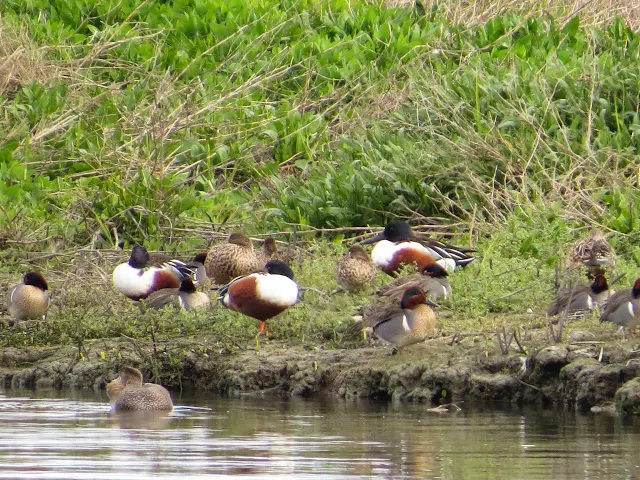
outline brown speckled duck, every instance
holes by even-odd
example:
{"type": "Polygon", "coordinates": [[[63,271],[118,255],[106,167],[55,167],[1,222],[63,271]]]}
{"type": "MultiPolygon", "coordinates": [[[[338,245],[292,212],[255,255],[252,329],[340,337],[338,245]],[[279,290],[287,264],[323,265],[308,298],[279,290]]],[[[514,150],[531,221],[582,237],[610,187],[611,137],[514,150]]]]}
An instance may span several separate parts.
{"type": "Polygon", "coordinates": [[[206,256],[205,265],[207,275],[213,279],[215,283],[219,285],[228,283],[236,277],[260,271],[264,265],[261,265],[255,253],[250,239],[245,235],[241,233],[233,233],[228,236],[227,243],[215,245],[206,256]]]}
{"type": "Polygon", "coordinates": [[[370,307],[364,310],[364,324],[371,327],[378,338],[396,347],[398,352],[407,346],[424,341],[436,329],[437,323],[434,311],[426,304],[427,300],[425,292],[418,287],[410,287],[404,293],[400,304],[370,307]]]}
{"type": "Polygon", "coordinates": [[[183,279],[179,288],[174,288],[162,289],[151,293],[145,302],[148,307],[155,308],[160,308],[170,304],[173,304],[187,310],[191,310],[208,308],[211,303],[209,295],[203,292],[198,292],[193,282],[190,278],[183,279]]]}
{"type": "Polygon", "coordinates": [[[600,318],[600,322],[608,321],[630,329],[636,328],[640,320],[640,277],[635,281],[632,289],[621,290],[613,294],[607,301],[603,312],[600,318]]]}
{"type": "Polygon", "coordinates": [[[605,276],[599,273],[595,278],[592,284],[586,284],[560,290],[550,304],[547,310],[547,315],[554,316],[563,313],[565,310],[573,316],[580,316],[593,309],[596,305],[602,306],[614,292],[610,289],[605,276]]]}
{"type": "Polygon", "coordinates": [[[112,406],[112,410],[116,412],[152,410],[163,411],[169,411],[173,409],[173,404],[169,393],[165,388],[160,385],[149,383],[143,383],[143,378],[142,374],[139,370],[132,367],[123,367],[120,377],[113,380],[106,385],[106,391],[112,406]]]}
{"type": "Polygon", "coordinates": [[[23,282],[14,287],[10,294],[8,304],[10,316],[15,320],[38,319],[42,319],[46,318],[47,313],[50,302],[50,298],[48,292],[48,284],[42,275],[37,272],[28,272],[23,278],[23,282]]]}
{"type": "Polygon", "coordinates": [[[384,301],[400,302],[407,288],[414,287],[421,288],[427,295],[427,297],[433,300],[437,300],[442,298],[446,299],[450,297],[452,290],[449,282],[447,278],[448,274],[444,267],[438,263],[425,265],[420,272],[401,277],[388,284],[381,287],[375,294],[384,301]]]}
{"type": "Polygon", "coordinates": [[[356,245],[349,248],[348,252],[344,254],[338,264],[336,272],[336,281],[343,289],[351,293],[356,292],[372,284],[376,276],[376,267],[369,255],[362,246],[356,245]]]}
{"type": "Polygon", "coordinates": [[[614,270],[616,257],[615,253],[602,233],[597,230],[592,230],[587,238],[575,243],[569,256],[569,266],[581,264],[585,266],[587,270],[587,278],[594,279],[597,274],[604,273],[604,268],[608,267],[611,274],[614,270]]]}

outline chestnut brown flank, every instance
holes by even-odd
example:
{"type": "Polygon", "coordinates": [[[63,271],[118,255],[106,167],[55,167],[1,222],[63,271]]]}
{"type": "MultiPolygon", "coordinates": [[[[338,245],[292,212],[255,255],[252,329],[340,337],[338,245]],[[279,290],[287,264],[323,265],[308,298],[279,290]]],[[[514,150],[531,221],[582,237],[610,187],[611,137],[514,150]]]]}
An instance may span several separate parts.
{"type": "Polygon", "coordinates": [[[435,259],[430,255],[423,251],[411,248],[404,248],[398,250],[393,256],[390,263],[383,269],[384,272],[390,275],[394,273],[405,265],[415,264],[419,270],[423,268],[426,265],[435,263],[435,259]]]}
{"type": "Polygon", "coordinates": [[[230,285],[228,292],[230,299],[228,307],[233,310],[262,321],[269,319],[277,315],[286,309],[286,307],[271,304],[256,297],[256,277],[249,276],[241,279],[237,280],[230,285]]]}

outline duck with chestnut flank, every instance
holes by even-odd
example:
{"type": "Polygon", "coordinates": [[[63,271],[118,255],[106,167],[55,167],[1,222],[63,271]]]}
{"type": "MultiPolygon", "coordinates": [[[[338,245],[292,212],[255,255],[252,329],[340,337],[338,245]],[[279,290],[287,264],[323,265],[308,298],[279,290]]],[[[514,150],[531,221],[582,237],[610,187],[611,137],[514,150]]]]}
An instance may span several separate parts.
{"type": "Polygon", "coordinates": [[[218,285],[226,284],[236,277],[261,271],[265,265],[260,265],[260,261],[257,257],[250,239],[245,235],[241,233],[233,233],[229,235],[226,243],[216,245],[208,252],[205,262],[206,273],[218,285]]]}
{"type": "Polygon", "coordinates": [[[159,411],[169,411],[173,409],[173,404],[169,393],[165,388],[160,385],[149,383],[144,383],[142,373],[137,369],[130,367],[123,367],[120,377],[113,380],[106,385],[106,392],[112,406],[112,410],[116,412],[152,410],[159,411]]]}
{"type": "Polygon", "coordinates": [[[377,243],[372,252],[371,256],[376,266],[389,275],[395,274],[405,265],[414,264],[420,271],[426,264],[440,263],[447,271],[452,271],[458,266],[465,266],[476,258],[467,254],[476,250],[460,247],[456,247],[433,239],[418,237],[414,234],[408,223],[397,218],[388,223],[382,232],[369,239],[365,240],[361,244],[377,243]]]}
{"type": "Polygon", "coordinates": [[[372,327],[376,336],[385,342],[393,345],[399,351],[406,346],[424,341],[427,337],[435,331],[437,324],[435,313],[427,303],[431,303],[427,298],[426,294],[420,287],[411,287],[406,289],[399,304],[369,307],[363,310],[363,320],[365,325],[372,327]]]}
{"type": "Polygon", "coordinates": [[[37,272],[29,272],[23,276],[23,282],[14,287],[11,292],[9,298],[8,305],[10,316],[15,320],[38,319],[45,319],[50,302],[50,298],[48,292],[48,284],[42,275],[37,272]]]}
{"type": "Polygon", "coordinates": [[[446,270],[438,263],[425,265],[420,272],[400,277],[388,284],[381,287],[375,294],[383,300],[390,300],[394,302],[399,302],[407,288],[414,287],[418,287],[422,289],[431,300],[446,299],[450,297],[452,291],[451,286],[447,278],[448,274],[446,270]]]}
{"type": "Polygon", "coordinates": [[[112,277],[115,288],[129,298],[136,301],[148,297],[151,292],[166,288],[179,288],[188,269],[185,263],[175,259],[159,265],[149,265],[149,255],[146,249],[140,245],[134,245],[128,262],[120,264],[114,269],[112,277]]]}
{"type": "Polygon", "coordinates": [[[595,278],[592,284],[586,284],[560,290],[548,307],[547,312],[547,316],[554,316],[563,313],[565,310],[573,316],[580,316],[591,310],[596,306],[602,306],[614,292],[610,289],[605,276],[599,273],[595,278]]]}
{"type": "Polygon", "coordinates": [[[603,312],[600,318],[601,322],[609,321],[623,327],[635,329],[640,321],[640,278],[635,280],[632,289],[621,290],[613,294],[607,301],[603,312]]]}
{"type": "Polygon", "coordinates": [[[369,255],[360,245],[355,245],[350,247],[347,253],[345,253],[339,262],[336,272],[336,281],[343,289],[351,293],[356,292],[372,284],[376,276],[376,268],[369,255]]]}
{"type": "Polygon", "coordinates": [[[228,284],[219,288],[219,300],[225,307],[256,319],[260,321],[259,334],[263,333],[265,328],[265,321],[274,317],[298,302],[299,294],[299,288],[293,279],[293,272],[286,264],[278,260],[270,260],[265,266],[265,271],[238,277],[228,284]]]}
{"type": "Polygon", "coordinates": [[[191,310],[207,308],[210,306],[210,297],[206,293],[197,291],[192,278],[187,277],[183,279],[179,288],[166,288],[152,292],[145,300],[145,304],[151,308],[160,308],[170,304],[173,304],[187,310],[191,310]]]}

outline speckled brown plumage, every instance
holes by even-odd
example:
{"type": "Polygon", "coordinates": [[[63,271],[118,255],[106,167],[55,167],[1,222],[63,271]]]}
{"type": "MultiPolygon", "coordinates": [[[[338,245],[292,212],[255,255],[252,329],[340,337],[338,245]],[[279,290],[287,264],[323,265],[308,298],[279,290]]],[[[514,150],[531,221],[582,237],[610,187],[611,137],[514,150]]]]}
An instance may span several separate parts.
{"type": "Polygon", "coordinates": [[[49,307],[50,299],[48,292],[48,286],[44,278],[40,273],[34,272],[29,272],[24,277],[22,283],[14,287],[10,294],[8,303],[10,316],[15,320],[38,319],[45,318],[49,307]]]}
{"type": "Polygon", "coordinates": [[[250,240],[245,234],[235,233],[229,236],[227,243],[215,245],[209,252],[205,261],[206,274],[218,284],[226,284],[236,277],[260,271],[263,267],[256,256],[250,240]]]}
{"type": "Polygon", "coordinates": [[[355,292],[364,288],[372,283],[376,276],[376,269],[375,265],[366,251],[361,246],[357,245],[351,247],[347,253],[345,253],[339,262],[336,272],[336,281],[341,287],[349,292],[355,292]]]}
{"type": "Polygon", "coordinates": [[[610,275],[614,272],[616,257],[615,253],[602,233],[596,230],[592,230],[587,238],[575,243],[570,253],[568,262],[570,267],[576,265],[583,264],[587,269],[587,277],[593,280],[597,274],[604,273],[605,266],[609,269],[610,275]]]}
{"type": "Polygon", "coordinates": [[[114,411],[118,412],[125,411],[154,410],[172,410],[173,404],[169,393],[165,388],[160,385],[149,383],[143,383],[142,373],[137,369],[130,367],[124,367],[120,377],[113,380],[106,386],[106,390],[114,411]]]}

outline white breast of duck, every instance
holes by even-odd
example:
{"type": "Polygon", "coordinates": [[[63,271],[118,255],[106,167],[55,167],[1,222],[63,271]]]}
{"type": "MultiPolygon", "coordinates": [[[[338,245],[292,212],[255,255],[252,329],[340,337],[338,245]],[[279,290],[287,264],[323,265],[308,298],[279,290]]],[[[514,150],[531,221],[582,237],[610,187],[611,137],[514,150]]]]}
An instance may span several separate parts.
{"type": "Polygon", "coordinates": [[[291,306],[297,303],[299,295],[299,287],[293,280],[285,276],[276,274],[268,274],[266,275],[258,275],[256,282],[256,293],[259,298],[279,306],[291,306]]]}

